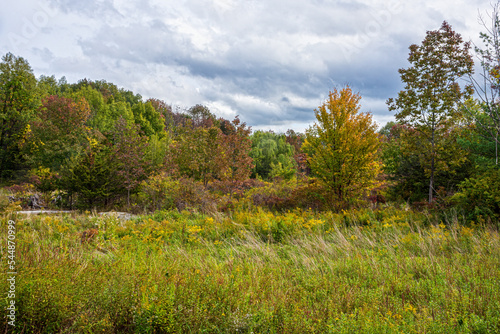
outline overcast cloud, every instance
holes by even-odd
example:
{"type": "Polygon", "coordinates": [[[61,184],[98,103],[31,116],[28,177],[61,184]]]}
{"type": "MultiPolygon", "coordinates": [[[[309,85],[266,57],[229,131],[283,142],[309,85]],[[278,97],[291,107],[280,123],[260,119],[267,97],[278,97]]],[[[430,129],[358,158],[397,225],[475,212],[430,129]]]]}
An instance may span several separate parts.
{"type": "Polygon", "coordinates": [[[22,0],[3,4],[0,16],[0,54],[11,52],[28,60],[36,75],[66,76],[69,83],[83,79],[104,80],[140,94],[145,98],[155,97],[182,109],[204,103],[215,115],[231,119],[237,115],[254,129],[271,129],[285,132],[289,127],[301,132],[314,122],[314,111],[333,88],[341,88],[347,84],[362,95],[362,110],[371,112],[381,126],[394,118],[384,102],[402,89],[398,68],[407,67],[408,47],[412,44],[420,44],[427,30],[437,30],[445,19],[467,40],[479,43],[478,33],[484,29],[478,22],[479,13],[485,15],[492,10],[489,2],[465,0],[451,1],[422,0],[418,1],[372,0],[346,1],[306,0],[216,0],[144,1],[22,0]]]}

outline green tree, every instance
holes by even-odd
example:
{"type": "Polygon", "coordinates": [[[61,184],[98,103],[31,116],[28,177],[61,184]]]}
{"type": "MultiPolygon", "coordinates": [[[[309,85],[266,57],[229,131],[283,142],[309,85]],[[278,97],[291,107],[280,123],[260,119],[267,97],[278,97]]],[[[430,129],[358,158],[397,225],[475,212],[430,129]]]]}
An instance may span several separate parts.
{"type": "Polygon", "coordinates": [[[148,102],[144,103],[140,102],[132,108],[136,124],[140,125],[141,129],[146,135],[150,137],[156,134],[160,138],[165,137],[165,121],[163,116],[153,106],[152,102],[148,102]]]}
{"type": "Polygon", "coordinates": [[[251,158],[253,158],[255,165],[252,174],[254,178],[258,176],[264,179],[267,179],[275,177],[281,177],[285,179],[290,179],[295,175],[296,169],[296,164],[294,158],[294,147],[287,142],[287,137],[283,134],[276,134],[270,131],[265,132],[260,130],[253,133],[251,137],[252,143],[252,148],[249,154],[251,158]]]}
{"type": "Polygon", "coordinates": [[[37,167],[42,166],[47,167],[54,171],[58,171],[67,159],[78,154],[83,148],[86,141],[86,137],[89,133],[88,129],[85,125],[90,115],[90,109],[86,100],[81,98],[75,102],[73,99],[52,95],[42,99],[42,104],[38,110],[37,118],[30,123],[31,127],[31,132],[27,142],[26,149],[28,153],[28,159],[37,167]]]}
{"type": "Polygon", "coordinates": [[[85,150],[81,155],[73,157],[67,161],[62,170],[60,176],[60,186],[61,190],[65,191],[69,198],[69,203],[71,208],[76,195],[78,207],[92,209],[106,205],[109,199],[120,190],[121,186],[119,180],[115,176],[115,167],[110,160],[110,151],[108,146],[104,145],[94,138],[89,138],[88,145],[85,150]]]}
{"type": "Polygon", "coordinates": [[[202,127],[193,127],[190,121],[188,124],[183,129],[176,142],[172,151],[173,155],[173,159],[176,167],[181,176],[186,176],[201,181],[206,185],[212,180],[220,178],[223,171],[222,165],[225,158],[221,153],[218,147],[217,139],[220,133],[220,129],[213,127],[208,128],[202,127]]]}
{"type": "Polygon", "coordinates": [[[72,95],[75,99],[84,98],[87,100],[91,110],[91,114],[88,120],[87,124],[91,127],[99,131],[104,134],[111,132],[114,126],[120,117],[125,119],[129,125],[130,124],[134,123],[134,115],[128,102],[122,101],[116,101],[111,94],[106,99],[101,92],[90,85],[80,85],[72,95]]]}
{"type": "Polygon", "coordinates": [[[312,171],[319,179],[335,196],[342,204],[358,198],[366,192],[374,183],[379,170],[379,164],[377,160],[377,152],[380,145],[379,136],[376,131],[377,126],[369,113],[360,113],[360,106],[359,102],[361,98],[358,94],[354,94],[350,88],[346,87],[339,91],[336,89],[330,93],[326,102],[315,111],[317,122],[306,131],[306,138],[303,145],[303,150],[308,154],[308,158],[312,171]]]}
{"type": "Polygon", "coordinates": [[[43,75],[41,75],[38,80],[37,82],[37,86],[41,97],[42,98],[52,95],[58,95],[59,91],[60,91],[57,80],[56,80],[55,76],[50,76],[50,77],[43,75]]]}
{"type": "Polygon", "coordinates": [[[130,125],[121,117],[116,123],[112,133],[113,145],[111,149],[110,158],[111,163],[114,167],[113,174],[116,175],[122,188],[124,188],[127,194],[127,205],[130,206],[130,196],[131,192],[135,191],[141,182],[146,179],[150,171],[151,161],[146,158],[146,152],[148,145],[148,138],[140,134],[139,126],[135,124],[130,125]]]}
{"type": "Polygon", "coordinates": [[[404,90],[400,91],[396,99],[390,98],[387,102],[390,110],[396,111],[396,120],[413,128],[417,132],[416,141],[412,147],[423,153],[421,162],[429,179],[429,204],[433,201],[435,189],[435,175],[437,170],[447,169],[450,161],[445,158],[450,157],[449,151],[453,140],[442,140],[449,137],[461,119],[461,114],[458,107],[460,103],[470,97],[473,92],[471,84],[461,88],[457,79],[473,72],[473,61],[469,51],[470,47],[469,43],[464,43],[460,35],[453,31],[448,22],[444,22],[438,31],[428,31],[425,38],[420,46],[414,44],[410,46],[410,54],[408,59],[412,66],[407,69],[400,69],[401,79],[405,85],[404,90]]]}
{"type": "Polygon", "coordinates": [[[36,79],[28,62],[23,57],[17,57],[10,53],[2,57],[2,63],[0,63],[0,178],[9,178],[13,176],[15,172],[23,169],[25,164],[22,154],[22,147],[26,137],[29,132],[29,123],[33,118],[40,102],[36,87],[37,83],[36,79]]]}

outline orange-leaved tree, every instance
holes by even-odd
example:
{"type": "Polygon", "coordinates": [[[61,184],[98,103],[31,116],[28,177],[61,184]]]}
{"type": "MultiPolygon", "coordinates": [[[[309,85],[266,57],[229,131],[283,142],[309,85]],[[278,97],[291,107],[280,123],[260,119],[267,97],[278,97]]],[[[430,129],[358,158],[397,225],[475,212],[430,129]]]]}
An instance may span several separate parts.
{"type": "Polygon", "coordinates": [[[335,89],[330,93],[328,98],[315,112],[317,122],[306,131],[306,137],[303,148],[308,155],[308,160],[312,171],[329,191],[333,193],[336,199],[342,203],[352,202],[360,197],[374,184],[380,168],[377,158],[377,152],[380,145],[379,135],[377,133],[377,126],[369,113],[360,113],[360,95],[354,93],[348,86],[339,91],[335,89]]]}

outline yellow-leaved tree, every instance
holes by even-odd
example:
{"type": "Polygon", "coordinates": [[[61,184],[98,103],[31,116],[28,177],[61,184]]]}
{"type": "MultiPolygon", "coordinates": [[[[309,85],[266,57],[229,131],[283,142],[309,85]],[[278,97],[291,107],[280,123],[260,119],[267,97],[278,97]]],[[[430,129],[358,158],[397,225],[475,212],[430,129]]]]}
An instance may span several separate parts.
{"type": "Polygon", "coordinates": [[[348,86],[339,91],[335,89],[330,93],[328,98],[315,112],[317,122],[306,131],[306,137],[303,148],[308,155],[308,159],[312,171],[328,190],[335,195],[335,199],[341,203],[348,203],[360,198],[374,184],[380,168],[380,164],[377,160],[377,154],[380,142],[376,124],[369,113],[360,113],[360,102],[361,96],[352,92],[348,86]]]}

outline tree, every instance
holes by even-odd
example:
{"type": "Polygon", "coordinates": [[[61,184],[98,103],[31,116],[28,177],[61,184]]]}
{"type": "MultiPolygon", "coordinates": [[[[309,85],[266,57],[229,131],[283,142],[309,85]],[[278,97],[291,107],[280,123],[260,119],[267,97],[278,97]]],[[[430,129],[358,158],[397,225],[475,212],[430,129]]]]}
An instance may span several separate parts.
{"type": "Polygon", "coordinates": [[[300,133],[296,133],[294,130],[290,129],[286,132],[286,142],[294,147],[294,159],[296,163],[297,168],[297,174],[301,176],[305,176],[310,174],[310,170],[307,162],[307,158],[306,154],[302,150],[302,146],[304,139],[304,135],[300,133]]]}
{"type": "Polygon", "coordinates": [[[39,104],[39,99],[36,90],[36,79],[28,62],[23,57],[17,57],[10,53],[2,57],[2,63],[0,63],[0,178],[8,178],[13,176],[14,172],[23,168],[24,160],[21,154],[21,148],[26,137],[29,132],[29,123],[33,118],[36,110],[39,104]]]}
{"type": "Polygon", "coordinates": [[[179,133],[170,151],[173,166],[180,175],[189,177],[201,181],[206,185],[212,180],[221,178],[225,171],[225,164],[227,161],[223,152],[218,145],[221,131],[218,127],[196,127],[189,121],[186,125],[179,129],[179,133]]]}
{"type": "Polygon", "coordinates": [[[182,176],[192,178],[203,182],[205,186],[211,181],[215,180],[226,181],[241,181],[247,178],[251,172],[252,164],[252,160],[248,155],[251,144],[249,137],[250,129],[236,117],[232,123],[221,119],[219,122],[224,130],[215,126],[206,127],[202,126],[195,127],[189,119],[187,124],[179,129],[179,133],[169,153],[172,161],[172,167],[182,176]]]}
{"type": "Polygon", "coordinates": [[[157,99],[151,98],[146,101],[146,103],[150,103],[153,108],[162,116],[165,123],[165,129],[167,130],[171,130],[175,125],[175,116],[172,110],[172,107],[164,101],[157,99]]]}
{"type": "Polygon", "coordinates": [[[241,122],[237,115],[232,122],[222,119],[218,120],[221,127],[221,132],[219,133],[218,142],[219,146],[224,153],[225,161],[227,165],[225,168],[226,172],[222,175],[222,179],[234,182],[242,181],[246,179],[250,176],[253,165],[253,161],[249,154],[251,147],[251,141],[249,137],[251,129],[241,122]]]}
{"type": "Polygon", "coordinates": [[[369,113],[360,113],[360,96],[352,92],[348,86],[339,91],[335,89],[330,93],[326,102],[315,111],[317,122],[306,131],[306,138],[303,145],[303,149],[308,155],[308,160],[312,170],[326,188],[330,190],[341,203],[345,203],[360,197],[374,182],[379,170],[379,164],[377,160],[377,152],[380,145],[379,136],[376,132],[377,126],[369,113]]]}
{"type": "Polygon", "coordinates": [[[147,136],[141,136],[139,125],[133,124],[129,126],[123,118],[119,118],[115,125],[112,133],[113,145],[111,149],[111,154],[110,159],[114,168],[114,172],[121,181],[120,183],[127,193],[127,205],[130,206],[130,193],[136,189],[142,181],[146,179],[150,171],[151,161],[147,160],[145,153],[148,145],[147,136]]]}
{"type": "Polygon", "coordinates": [[[428,31],[425,38],[420,46],[414,44],[410,46],[409,61],[412,65],[407,69],[400,69],[401,79],[405,84],[404,90],[400,91],[396,99],[388,99],[389,110],[396,111],[396,120],[411,127],[417,131],[418,142],[413,146],[422,152],[422,162],[429,179],[429,203],[433,202],[433,197],[435,190],[435,174],[438,169],[447,169],[448,162],[441,153],[445,153],[449,148],[450,141],[441,140],[450,134],[460,121],[461,117],[458,106],[463,101],[472,96],[473,90],[471,85],[460,87],[458,79],[473,72],[473,61],[469,52],[470,44],[464,43],[460,35],[452,30],[451,26],[445,21],[438,31],[428,31]]]}
{"type": "Polygon", "coordinates": [[[92,209],[107,203],[108,199],[114,194],[116,194],[120,186],[118,181],[114,176],[115,169],[110,160],[109,148],[98,141],[97,139],[88,137],[88,145],[85,150],[81,155],[70,158],[63,167],[60,176],[60,188],[68,194],[70,207],[72,207],[73,201],[73,196],[77,195],[79,207],[92,209]]]}
{"type": "Polygon", "coordinates": [[[105,98],[101,92],[90,85],[86,85],[80,84],[75,88],[79,89],[72,94],[75,99],[85,98],[90,106],[91,114],[86,124],[104,134],[111,132],[116,122],[120,117],[125,119],[129,125],[130,124],[134,123],[134,115],[128,102],[122,101],[115,101],[112,94],[105,98]]]}
{"type": "Polygon", "coordinates": [[[479,33],[484,45],[484,49],[475,46],[476,53],[480,61],[482,72],[479,78],[475,78],[472,74],[468,75],[480,102],[480,109],[474,108],[470,108],[466,104],[464,109],[472,119],[481,134],[494,142],[495,148],[495,164],[498,165],[500,134],[500,1],[493,5],[493,10],[489,17],[491,21],[488,25],[483,17],[480,18],[482,24],[486,30],[486,33],[479,33]]]}
{"type": "Polygon", "coordinates": [[[395,199],[401,199],[415,201],[419,201],[426,196],[425,172],[420,163],[418,152],[407,148],[409,140],[415,134],[414,130],[405,125],[390,122],[378,132],[382,135],[382,140],[381,159],[383,163],[383,171],[386,175],[386,177],[390,183],[390,190],[389,194],[395,199]]]}
{"type": "Polygon", "coordinates": [[[149,137],[153,136],[155,134],[160,138],[165,137],[165,123],[164,118],[153,106],[151,102],[144,103],[140,102],[133,107],[132,110],[134,114],[135,122],[137,124],[139,124],[143,132],[149,137]]]}
{"type": "Polygon", "coordinates": [[[28,139],[27,151],[32,163],[37,167],[42,166],[57,170],[63,165],[64,161],[72,156],[77,155],[84,145],[89,131],[85,125],[90,115],[90,108],[86,100],[81,98],[75,102],[73,99],[52,95],[42,99],[42,104],[38,110],[37,118],[30,123],[31,127],[31,133],[28,139]]]}
{"type": "MultiPolygon", "coordinates": [[[[388,194],[392,199],[419,202],[425,200],[428,196],[428,186],[425,168],[422,164],[425,156],[420,148],[422,146],[420,133],[414,129],[404,124],[390,122],[379,131],[382,136],[381,158],[383,165],[384,177],[391,183],[388,194]]],[[[447,168],[437,168],[435,176],[435,183],[439,185],[438,193],[443,195],[455,192],[460,184],[465,178],[470,176],[472,160],[470,153],[472,149],[469,137],[474,133],[470,128],[461,126],[453,128],[450,132],[440,138],[439,146],[448,148],[440,153],[442,160],[448,161],[447,168]]]]}
{"type": "Polygon", "coordinates": [[[215,123],[216,119],[214,114],[212,114],[208,107],[198,104],[188,109],[187,112],[188,117],[192,120],[192,124],[197,127],[200,126],[209,126],[215,123]]]}
{"type": "Polygon", "coordinates": [[[287,142],[287,137],[283,134],[276,134],[271,131],[257,131],[251,135],[252,143],[252,148],[249,155],[253,158],[255,165],[252,175],[253,178],[258,176],[264,179],[275,177],[282,177],[285,179],[290,179],[295,175],[296,169],[296,164],[294,158],[294,147],[287,142]]]}

